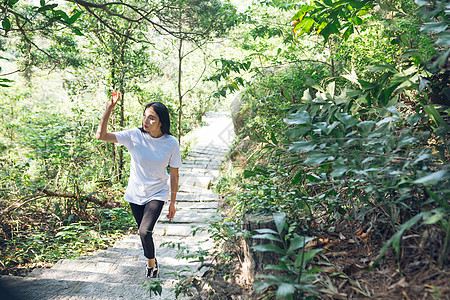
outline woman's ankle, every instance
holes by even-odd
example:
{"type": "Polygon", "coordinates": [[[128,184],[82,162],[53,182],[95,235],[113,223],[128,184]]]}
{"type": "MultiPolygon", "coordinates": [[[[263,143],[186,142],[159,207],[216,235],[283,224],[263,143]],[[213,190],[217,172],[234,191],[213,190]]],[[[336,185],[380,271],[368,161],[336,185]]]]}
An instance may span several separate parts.
{"type": "Polygon", "coordinates": [[[151,268],[155,266],[155,259],[147,259],[147,265],[150,269],[151,268]]]}

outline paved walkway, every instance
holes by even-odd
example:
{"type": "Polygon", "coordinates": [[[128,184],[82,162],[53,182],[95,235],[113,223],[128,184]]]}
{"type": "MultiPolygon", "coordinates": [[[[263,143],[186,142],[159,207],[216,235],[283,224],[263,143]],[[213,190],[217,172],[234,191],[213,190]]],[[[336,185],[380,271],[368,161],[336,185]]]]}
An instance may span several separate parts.
{"type": "MultiPolygon", "coordinates": [[[[218,210],[218,196],[208,188],[213,180],[219,176],[219,166],[229,147],[233,134],[232,121],[223,114],[217,113],[208,113],[204,119],[207,125],[195,131],[197,143],[189,155],[183,162],[183,166],[180,170],[180,187],[177,199],[177,210],[175,218],[170,222],[166,217],[168,205],[164,208],[160,220],[155,229],[155,241],[157,245],[157,255],[161,268],[160,278],[163,289],[162,295],[157,297],[153,293],[151,299],[175,299],[175,287],[182,277],[201,274],[205,269],[198,271],[201,262],[194,260],[179,259],[177,243],[194,253],[198,248],[207,249],[212,247],[212,241],[201,242],[208,239],[208,232],[204,230],[192,236],[192,230],[199,227],[208,228],[209,223],[220,216],[218,210]]],[[[48,299],[149,299],[150,295],[146,287],[152,281],[144,276],[146,262],[138,235],[133,235],[116,242],[113,247],[95,252],[94,255],[71,260],[63,259],[49,269],[35,269],[26,277],[4,276],[0,278],[2,285],[15,291],[19,299],[29,299],[33,300],[48,299]]],[[[0,299],[6,299],[3,294],[0,299]]]]}

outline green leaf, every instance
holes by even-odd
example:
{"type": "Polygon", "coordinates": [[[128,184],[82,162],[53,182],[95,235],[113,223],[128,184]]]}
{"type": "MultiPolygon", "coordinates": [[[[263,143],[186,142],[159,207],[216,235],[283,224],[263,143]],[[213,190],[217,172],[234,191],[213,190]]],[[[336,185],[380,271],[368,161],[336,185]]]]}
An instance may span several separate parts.
{"type": "Polygon", "coordinates": [[[306,252],[302,252],[304,251],[298,253],[294,264],[295,267],[298,268],[304,269],[309,262],[315,257],[315,255],[324,250],[319,248],[320,249],[314,249],[306,252]]]}
{"type": "Polygon", "coordinates": [[[310,181],[311,182],[318,182],[322,180],[323,179],[319,176],[315,174],[311,173],[307,173],[306,175],[306,179],[310,181]]]}
{"type": "Polygon", "coordinates": [[[346,30],[343,35],[344,40],[347,40],[350,36],[350,35],[354,33],[354,29],[353,25],[350,25],[346,30]]]}
{"type": "Polygon", "coordinates": [[[433,210],[431,215],[424,216],[424,219],[423,224],[428,225],[434,224],[441,220],[446,215],[440,210],[433,210]]]}
{"type": "Polygon", "coordinates": [[[270,264],[264,267],[266,268],[263,269],[268,270],[285,271],[289,271],[289,269],[285,263],[281,261],[280,260],[279,265],[276,265],[270,264]]]}
{"type": "Polygon", "coordinates": [[[382,248],[377,258],[370,268],[368,269],[372,270],[379,262],[384,255],[387,250],[391,245],[395,248],[397,254],[398,256],[399,251],[399,247],[401,238],[404,232],[409,229],[417,223],[423,217],[427,214],[431,214],[428,212],[422,212],[407,221],[400,226],[398,231],[390,238],[382,248]]]}
{"type": "Polygon", "coordinates": [[[327,126],[327,130],[326,133],[329,134],[339,125],[340,125],[340,123],[336,121],[334,122],[330,125],[327,126]]]}
{"type": "Polygon", "coordinates": [[[363,22],[363,20],[357,16],[355,16],[353,20],[353,23],[356,25],[361,25],[363,22]]]}
{"type": "Polygon", "coordinates": [[[433,200],[437,202],[440,206],[445,208],[446,210],[450,210],[450,206],[447,202],[446,199],[443,200],[439,198],[437,194],[428,188],[425,188],[426,190],[433,200]]]}
{"type": "Polygon", "coordinates": [[[386,123],[393,122],[402,121],[398,118],[394,117],[387,117],[376,123],[377,126],[379,126],[386,123]]]}
{"type": "Polygon", "coordinates": [[[299,111],[294,114],[291,114],[288,119],[284,119],[284,122],[289,125],[290,125],[309,124],[311,121],[310,117],[307,111],[299,111]]]}
{"type": "Polygon", "coordinates": [[[270,138],[274,145],[278,145],[278,141],[277,140],[274,132],[271,132],[271,134],[270,138]]]}
{"type": "Polygon", "coordinates": [[[353,116],[346,113],[340,114],[342,113],[337,112],[336,111],[335,116],[345,127],[347,129],[356,125],[357,123],[358,125],[358,120],[354,117],[353,116]]]}
{"type": "Polygon", "coordinates": [[[447,30],[446,32],[442,32],[439,36],[440,37],[436,42],[435,44],[442,47],[450,47],[450,34],[447,30]]]}
{"type": "Polygon", "coordinates": [[[266,289],[270,287],[271,285],[271,284],[265,281],[257,280],[256,282],[255,280],[254,287],[257,292],[261,292],[266,289]]]}
{"type": "Polygon", "coordinates": [[[415,3],[419,6],[423,6],[428,4],[430,2],[427,0],[414,0],[415,3]]]}
{"type": "Polygon", "coordinates": [[[379,72],[386,71],[386,70],[391,72],[392,73],[398,73],[392,65],[375,65],[373,66],[369,66],[368,69],[374,72],[379,72]]]}
{"type": "Polygon", "coordinates": [[[367,134],[368,133],[373,129],[376,124],[374,121],[363,121],[358,124],[358,127],[361,128],[362,131],[367,134]]]}
{"type": "Polygon", "coordinates": [[[425,23],[420,30],[427,33],[437,33],[444,32],[447,30],[448,26],[443,22],[428,22],[430,23],[425,23]]]}
{"type": "Polygon", "coordinates": [[[291,298],[292,300],[292,296],[295,292],[296,291],[295,286],[294,284],[286,283],[281,283],[278,287],[277,293],[276,296],[277,299],[286,299],[291,298]]]}
{"type": "Polygon", "coordinates": [[[330,82],[327,86],[327,93],[333,98],[335,94],[336,85],[335,81],[330,82]]]}
{"type": "Polygon", "coordinates": [[[343,75],[343,77],[355,84],[360,85],[358,79],[358,77],[354,69],[352,69],[350,74],[343,75]]]}
{"type": "Polygon", "coordinates": [[[281,249],[277,246],[274,244],[266,244],[262,245],[258,245],[252,247],[255,251],[262,252],[273,252],[278,253],[282,255],[285,255],[285,251],[281,249]]]}
{"type": "Polygon", "coordinates": [[[286,214],[284,213],[273,213],[273,217],[278,233],[279,234],[281,235],[284,228],[286,224],[286,214]]]}
{"type": "Polygon", "coordinates": [[[303,176],[304,172],[299,172],[292,178],[291,183],[293,185],[297,185],[301,180],[303,176]]]}
{"type": "Polygon", "coordinates": [[[310,164],[315,166],[319,165],[329,157],[329,155],[319,152],[314,152],[316,153],[312,153],[305,161],[305,164],[310,164]]]}
{"type": "Polygon", "coordinates": [[[423,106],[423,107],[425,111],[433,120],[438,126],[443,126],[448,129],[448,125],[447,124],[438,111],[431,105],[426,105],[428,106],[423,106]]]}
{"type": "Polygon", "coordinates": [[[300,137],[304,137],[307,133],[311,131],[311,127],[307,125],[301,125],[294,128],[290,128],[286,130],[286,133],[291,139],[296,140],[300,138],[300,137]]]}
{"type": "Polygon", "coordinates": [[[342,158],[340,158],[333,163],[333,170],[330,175],[334,178],[339,177],[345,174],[350,168],[346,165],[341,162],[342,158]]]}
{"type": "Polygon", "coordinates": [[[305,18],[301,21],[295,26],[293,31],[294,31],[296,38],[304,33],[309,33],[311,29],[311,28],[315,22],[315,20],[311,18],[307,17],[309,18],[305,18]]]}
{"type": "Polygon", "coordinates": [[[289,149],[289,150],[297,152],[307,152],[315,149],[317,145],[317,144],[311,141],[302,141],[298,142],[294,142],[289,149]]]}
{"type": "Polygon", "coordinates": [[[61,10],[54,10],[53,13],[54,13],[54,17],[63,21],[67,22],[69,19],[68,15],[63,11],[61,10]]]}
{"type": "Polygon", "coordinates": [[[2,26],[4,30],[9,31],[11,28],[11,24],[9,19],[7,18],[5,18],[2,22],[2,26]]]}
{"type": "Polygon", "coordinates": [[[83,12],[81,11],[76,11],[67,21],[68,24],[72,24],[75,23],[76,20],[81,16],[83,12]]]}
{"type": "Polygon", "coordinates": [[[8,2],[8,6],[12,7],[12,6],[16,4],[19,0],[9,0],[8,2]]]}
{"type": "MultiPolygon", "coordinates": [[[[80,29],[73,27],[71,27],[71,29],[76,35],[80,36],[84,36],[84,35],[80,29]]],[[[225,96],[226,94],[226,89],[224,92],[225,96]]],[[[223,90],[219,91],[222,92],[222,91],[223,90]]]]}
{"type": "Polygon", "coordinates": [[[256,229],[255,231],[261,234],[272,234],[277,235],[278,233],[274,230],[266,228],[262,228],[264,229],[256,229]]]}
{"type": "Polygon", "coordinates": [[[38,12],[42,12],[41,13],[45,11],[52,10],[59,5],[57,4],[48,4],[50,5],[45,5],[40,7],[38,10],[38,12]]]}
{"type": "Polygon", "coordinates": [[[271,234],[256,234],[258,235],[253,235],[252,238],[255,239],[262,239],[275,241],[280,242],[282,242],[283,241],[279,238],[271,234]]]}
{"type": "Polygon", "coordinates": [[[313,10],[314,8],[313,6],[305,5],[303,5],[299,11],[292,17],[291,21],[297,20],[301,21],[307,12],[313,10]]]}
{"type": "Polygon", "coordinates": [[[434,185],[440,182],[441,181],[448,179],[448,176],[446,176],[448,172],[447,170],[439,170],[441,171],[437,171],[428,175],[415,180],[413,183],[416,184],[430,185],[434,185]]]}
{"type": "Polygon", "coordinates": [[[398,117],[400,116],[395,106],[391,106],[393,107],[387,107],[386,110],[387,110],[398,117]]]}
{"type": "Polygon", "coordinates": [[[315,239],[311,237],[298,236],[300,235],[296,234],[295,234],[294,238],[290,239],[289,242],[290,243],[289,245],[288,252],[287,250],[288,255],[292,254],[295,250],[305,247],[306,244],[311,241],[315,239]]]}

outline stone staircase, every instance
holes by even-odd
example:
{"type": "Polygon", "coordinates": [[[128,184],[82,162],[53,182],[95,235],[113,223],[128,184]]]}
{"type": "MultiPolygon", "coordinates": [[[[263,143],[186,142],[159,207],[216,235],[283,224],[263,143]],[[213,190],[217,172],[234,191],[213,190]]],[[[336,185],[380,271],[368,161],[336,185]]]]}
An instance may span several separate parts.
{"type": "Polygon", "coordinates": [[[218,196],[209,189],[210,185],[219,175],[219,167],[228,149],[233,133],[231,120],[222,114],[211,113],[205,117],[206,125],[196,132],[198,143],[184,161],[180,173],[180,186],[177,198],[177,211],[174,219],[169,221],[166,217],[168,205],[164,208],[159,221],[155,228],[154,240],[157,247],[156,253],[161,269],[159,281],[163,289],[161,296],[150,295],[148,287],[153,279],[145,279],[145,259],[138,235],[129,235],[106,250],[96,251],[93,255],[74,259],[62,259],[50,269],[35,269],[27,277],[4,276],[0,277],[0,283],[3,288],[0,292],[0,299],[28,299],[32,300],[49,299],[134,299],[175,299],[175,289],[177,282],[188,276],[201,275],[206,269],[198,270],[200,263],[196,258],[188,260],[178,257],[178,245],[192,253],[200,249],[211,249],[213,245],[208,232],[209,224],[220,217],[218,210],[218,196]]]}

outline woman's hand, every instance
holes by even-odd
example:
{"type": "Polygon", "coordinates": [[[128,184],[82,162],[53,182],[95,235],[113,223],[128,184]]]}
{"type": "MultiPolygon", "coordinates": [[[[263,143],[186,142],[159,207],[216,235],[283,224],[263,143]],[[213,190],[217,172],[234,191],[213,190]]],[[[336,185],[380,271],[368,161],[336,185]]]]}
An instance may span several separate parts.
{"type": "Polygon", "coordinates": [[[173,201],[172,200],[169,206],[169,213],[165,216],[169,219],[173,219],[175,215],[176,210],[175,207],[175,202],[173,201]]]}
{"type": "Polygon", "coordinates": [[[119,91],[113,90],[111,93],[111,98],[109,103],[108,101],[108,107],[113,108],[114,108],[117,103],[119,99],[121,94],[120,93],[119,91]]]}

